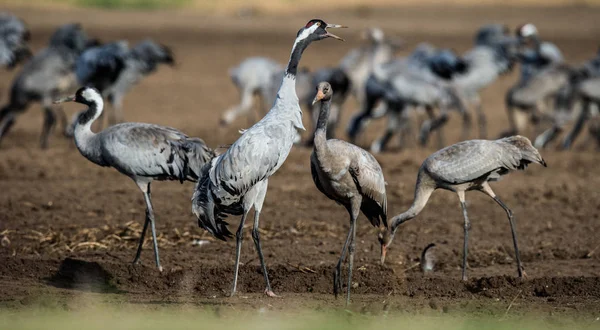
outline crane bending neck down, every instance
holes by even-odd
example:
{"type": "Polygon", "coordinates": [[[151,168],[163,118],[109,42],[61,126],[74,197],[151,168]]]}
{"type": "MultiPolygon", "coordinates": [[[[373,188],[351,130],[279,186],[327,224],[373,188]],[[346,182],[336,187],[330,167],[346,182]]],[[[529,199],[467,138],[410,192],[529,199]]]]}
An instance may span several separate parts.
{"type": "Polygon", "coordinates": [[[399,225],[414,218],[422,211],[433,192],[437,188],[434,182],[430,182],[426,176],[422,175],[422,172],[420,171],[415,187],[414,198],[413,202],[408,210],[392,218],[390,222],[390,229],[383,231],[378,234],[378,238],[380,242],[385,242],[385,244],[381,244],[381,263],[384,264],[387,248],[391,243],[399,225]]]}

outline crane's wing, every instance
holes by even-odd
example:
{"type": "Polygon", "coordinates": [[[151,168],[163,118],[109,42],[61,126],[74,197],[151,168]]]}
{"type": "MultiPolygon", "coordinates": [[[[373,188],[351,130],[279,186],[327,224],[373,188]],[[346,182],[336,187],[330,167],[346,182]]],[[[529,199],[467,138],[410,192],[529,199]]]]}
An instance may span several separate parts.
{"type": "Polygon", "coordinates": [[[443,79],[450,80],[456,74],[464,73],[468,68],[467,62],[460,58],[457,54],[450,50],[442,50],[428,58],[428,63],[431,70],[439,77],[443,79]]]}
{"type": "Polygon", "coordinates": [[[428,157],[424,162],[424,166],[431,176],[437,179],[454,184],[459,184],[469,182],[484,177],[493,172],[515,170],[519,168],[521,164],[522,155],[518,148],[508,144],[485,140],[468,140],[442,149],[428,157]]]}
{"type": "Polygon", "coordinates": [[[103,134],[103,157],[112,157],[111,163],[115,164],[117,169],[121,168],[126,169],[128,173],[134,173],[139,176],[145,176],[168,180],[178,180],[182,182],[186,180],[197,180],[202,164],[195,164],[195,155],[199,150],[196,145],[204,145],[203,140],[188,137],[176,129],[156,125],[136,123],[126,123],[112,126],[99,134],[103,134]]]}
{"type": "MultiPolygon", "coordinates": [[[[282,160],[282,151],[281,144],[277,138],[271,138],[270,136],[277,133],[263,127],[258,128],[255,124],[253,128],[246,130],[240,138],[233,144],[229,147],[227,151],[218,158],[214,173],[214,183],[224,190],[229,194],[233,196],[240,196],[244,194],[258,182],[263,180],[273,174],[282,160]]],[[[277,130],[278,126],[271,129],[277,130]]]]}
{"type": "Polygon", "coordinates": [[[108,85],[114,83],[125,66],[125,60],[128,50],[128,46],[126,41],[119,41],[97,47],[93,47],[83,52],[81,56],[77,59],[75,70],[78,81],[83,85],[91,85],[97,87],[98,83],[108,85]]]}
{"type": "Polygon", "coordinates": [[[385,187],[386,183],[384,178],[382,169],[376,159],[368,152],[351,144],[357,156],[350,166],[349,171],[357,187],[363,198],[361,210],[374,226],[379,227],[381,222],[387,228],[387,199],[385,187]]]}
{"type": "Polygon", "coordinates": [[[329,195],[323,187],[320,181],[318,174],[317,165],[318,167],[315,157],[316,157],[314,151],[311,156],[311,173],[313,181],[318,190],[326,196],[331,199],[339,203],[333,196],[329,195]]]}

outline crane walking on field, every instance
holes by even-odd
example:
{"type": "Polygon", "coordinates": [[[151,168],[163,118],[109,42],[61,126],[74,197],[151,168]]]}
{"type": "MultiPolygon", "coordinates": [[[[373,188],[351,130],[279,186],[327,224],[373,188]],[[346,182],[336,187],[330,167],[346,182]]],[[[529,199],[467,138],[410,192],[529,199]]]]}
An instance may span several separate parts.
{"type": "Polygon", "coordinates": [[[532,146],[531,141],[525,137],[516,135],[497,140],[470,140],[461,142],[442,149],[429,156],[420,167],[417,178],[414,201],[408,210],[392,218],[390,229],[380,233],[378,237],[381,244],[381,263],[385,261],[386,252],[393,239],[398,226],[404,222],[414,218],[422,211],[434,190],[440,188],[456,192],[460,201],[464,218],[464,238],[462,272],[462,280],[467,281],[466,268],[468,241],[468,232],[470,227],[465,200],[465,191],[472,190],[478,190],[491,197],[507,214],[511,229],[519,277],[524,276],[517,243],[516,231],[512,212],[499,198],[490,187],[489,182],[499,180],[501,176],[505,175],[515,170],[524,170],[529,163],[537,163],[546,166],[545,162],[536,148],[532,146]]]}
{"type": "Polygon", "coordinates": [[[333,288],[336,298],[341,289],[341,265],[345,257],[346,251],[349,247],[348,272],[348,279],[346,305],[350,300],[350,292],[352,285],[352,272],[355,247],[356,221],[360,211],[368,218],[373,226],[379,227],[382,222],[387,228],[387,199],[385,189],[385,182],[381,167],[375,158],[365,150],[347,142],[335,139],[327,140],[327,128],[331,101],[333,92],[329,83],[323,82],[317,86],[317,95],[312,103],[321,102],[321,107],[314,135],[314,150],[311,156],[311,171],[314,182],[319,191],[329,198],[346,207],[350,217],[350,229],[342,250],[341,255],[334,272],[333,288]]]}
{"type": "Polygon", "coordinates": [[[266,116],[250,128],[244,131],[241,137],[230,146],[226,152],[213,159],[210,163],[203,167],[200,180],[196,186],[192,201],[192,211],[198,218],[198,224],[217,238],[224,240],[232,236],[224,219],[227,214],[242,216],[236,235],[236,255],[233,285],[231,295],[235,294],[237,281],[243,229],[247,214],[253,207],[255,211],[252,235],[259,257],[266,285],[265,294],[275,296],[270,285],[259,237],[259,218],[268,185],[268,180],[281,166],[289,154],[298,130],[303,129],[302,114],[295,88],[297,69],[302,54],[311,42],[328,38],[342,39],[327,31],[328,28],[340,28],[344,26],[324,23],[321,19],[313,19],[298,31],[284,76],[274,104],[266,116]]]}
{"type": "Polygon", "coordinates": [[[157,125],[141,123],[123,123],[112,126],[98,133],[91,132],[91,125],[101,114],[103,110],[103,100],[99,91],[91,87],[82,87],[72,96],[54,102],[57,103],[71,101],[87,105],[88,109],[79,115],[74,131],[74,137],[77,148],[84,157],[96,164],[102,166],[110,166],[132,179],[143,193],[147,209],[145,222],[141,235],[138,249],[133,264],[137,263],[140,257],[146,231],[149,223],[152,231],[156,265],[161,272],[155,226],[155,222],[151,200],[150,184],[154,180],[162,180],[197,181],[202,166],[215,156],[213,152],[200,138],[191,138],[176,129],[157,125]]]}

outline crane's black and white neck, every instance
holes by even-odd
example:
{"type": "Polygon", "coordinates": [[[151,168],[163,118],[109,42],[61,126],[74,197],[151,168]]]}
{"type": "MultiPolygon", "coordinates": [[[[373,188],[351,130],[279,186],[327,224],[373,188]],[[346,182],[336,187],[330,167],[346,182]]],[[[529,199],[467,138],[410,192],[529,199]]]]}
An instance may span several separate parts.
{"type": "Polygon", "coordinates": [[[292,50],[289,62],[285,71],[285,77],[295,79],[299,62],[303,52],[311,42],[321,40],[329,37],[344,41],[343,39],[327,31],[326,28],[345,28],[345,26],[334,24],[328,24],[319,19],[311,19],[306,25],[298,31],[292,50]]]}
{"type": "Polygon", "coordinates": [[[74,96],[67,97],[57,101],[55,103],[69,102],[70,101],[80,103],[88,106],[88,109],[79,114],[74,131],[74,137],[75,143],[80,152],[89,160],[99,165],[104,166],[101,155],[99,153],[99,149],[92,145],[93,141],[92,137],[96,134],[90,129],[93,122],[99,118],[103,110],[103,100],[101,94],[96,88],[90,87],[83,87],[78,90],[74,96]]]}

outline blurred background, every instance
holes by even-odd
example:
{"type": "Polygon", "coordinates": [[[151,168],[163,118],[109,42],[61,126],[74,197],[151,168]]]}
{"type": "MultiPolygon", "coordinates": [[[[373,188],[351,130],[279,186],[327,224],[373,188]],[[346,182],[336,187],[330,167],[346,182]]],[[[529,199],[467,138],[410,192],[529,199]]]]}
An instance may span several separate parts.
{"type": "MultiPolygon", "coordinates": [[[[51,36],[62,24],[78,22],[88,35],[104,43],[124,39],[132,46],[148,37],[171,50],[175,65],[160,65],[129,90],[122,103],[124,121],[155,123],[176,128],[205,140],[212,147],[226,146],[239,138],[239,130],[250,126],[264,114],[254,97],[250,112],[223,123],[224,112],[240,102],[240,93],[229,74],[244,60],[257,56],[268,57],[285,67],[297,31],[312,17],[350,27],[336,31],[346,42],[331,39],[313,43],[305,52],[299,65],[310,71],[335,67],[351,51],[369,46],[364,31],[377,27],[400,45],[394,56],[399,59],[410,55],[422,41],[461,56],[473,49],[477,29],[488,23],[506,24],[508,34],[514,37],[520,25],[534,23],[541,40],[555,44],[568,64],[578,68],[597,56],[600,40],[600,1],[594,0],[479,0],[444,1],[266,0],[231,1],[201,0],[10,0],[0,2],[0,11],[12,13],[24,21],[32,33],[29,44],[34,55],[47,47],[51,36]]],[[[153,266],[151,241],[147,238],[140,272],[129,267],[140,235],[145,205],[137,187],[114,170],[93,165],[79,154],[71,139],[64,137],[60,123],[50,135],[48,149],[40,149],[40,133],[44,118],[39,102],[34,102],[19,117],[0,145],[0,265],[1,302],[14,307],[40,295],[53,295],[75,309],[79,301],[70,299],[81,292],[121,292],[127,302],[196,302],[223,296],[230,289],[235,243],[216,241],[198,226],[189,210],[193,184],[155,183],[153,192],[161,254],[166,273],[158,274],[153,266]],[[78,278],[62,271],[76,266],[80,260],[109,277],[78,278]]],[[[473,223],[469,259],[472,287],[460,283],[462,218],[455,194],[437,192],[419,218],[407,223],[388,256],[388,267],[380,267],[377,231],[363,217],[359,218],[356,287],[352,289],[358,306],[379,314],[391,310],[442,310],[442,305],[461,310],[483,309],[500,318],[508,306],[519,313],[581,312],[588,316],[597,314],[597,302],[600,297],[600,256],[596,252],[600,227],[599,155],[585,129],[571,151],[559,150],[559,143],[574,123],[574,114],[558,139],[541,151],[550,167],[533,166],[496,184],[495,190],[517,215],[521,253],[530,280],[520,287],[505,275],[514,276],[513,248],[505,213],[483,194],[467,194],[473,223]],[[436,269],[431,278],[422,276],[418,265],[423,247],[436,242],[436,269]],[[394,293],[386,303],[378,298],[394,293]]],[[[320,194],[312,181],[309,163],[311,148],[302,144],[295,147],[281,170],[272,178],[262,214],[263,244],[275,291],[289,296],[277,308],[313,307],[314,294],[321,294],[320,306],[342,306],[330,296],[332,271],[348,228],[346,210],[320,194]]],[[[422,161],[439,147],[435,138],[422,148],[413,133],[402,145],[397,137],[377,156],[386,177],[389,217],[407,209],[412,201],[416,174],[422,161]]],[[[510,126],[505,105],[507,92],[521,80],[520,63],[499,75],[479,93],[488,125],[488,138],[496,138],[510,126]]],[[[256,300],[233,300],[233,305],[251,309],[273,306],[257,297],[263,287],[248,229],[239,284],[240,291],[257,293],[256,300]]],[[[386,117],[372,121],[354,143],[368,150],[387,127],[386,117]]],[[[361,110],[356,97],[349,96],[342,109],[336,136],[347,140],[346,129],[353,115],[361,110]]],[[[12,70],[0,71],[0,103],[7,104],[11,88],[24,66],[18,65],[12,70]]],[[[446,146],[462,139],[461,116],[451,112],[444,132],[446,146]]],[[[310,113],[305,108],[303,142],[312,134],[310,113]]],[[[63,106],[67,121],[84,106],[71,104],[63,106]]],[[[534,140],[538,133],[530,124],[521,133],[534,140]]],[[[478,138],[476,115],[469,138],[478,138]]],[[[237,218],[231,218],[231,227],[237,227],[237,218]]],[[[415,121],[426,118],[421,111],[415,121]]]]}

